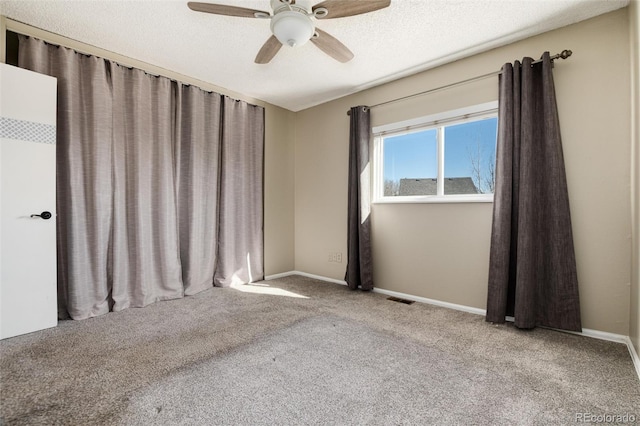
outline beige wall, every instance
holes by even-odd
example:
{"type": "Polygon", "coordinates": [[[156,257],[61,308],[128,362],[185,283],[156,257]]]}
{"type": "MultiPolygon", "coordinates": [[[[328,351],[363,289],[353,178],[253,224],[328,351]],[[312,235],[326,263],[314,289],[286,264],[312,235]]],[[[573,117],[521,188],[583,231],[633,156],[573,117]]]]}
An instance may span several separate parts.
{"type": "MultiPolygon", "coordinates": [[[[349,107],[360,104],[373,104],[498,70],[503,63],[527,56],[536,57],[546,50],[555,53],[567,48],[575,53],[569,60],[559,62],[554,71],[571,203],[584,327],[626,335],[629,331],[629,305],[631,272],[630,163],[630,97],[629,22],[627,8],[587,21],[547,33],[297,113],[296,119],[295,166],[295,270],[343,280],[345,265],[327,261],[327,251],[346,252],[346,221],[348,141],[349,123],[346,113],[349,107]]],[[[492,204],[434,204],[374,205],[372,212],[374,256],[375,287],[485,309],[488,266],[488,254],[492,204]]],[[[371,124],[376,125],[497,99],[496,77],[374,109],[371,124]]]]}
{"type": "Polygon", "coordinates": [[[632,264],[630,319],[630,327],[629,334],[637,353],[640,353],[640,4],[635,0],[629,6],[631,28],[632,76],[633,97],[632,114],[632,142],[633,146],[632,169],[632,213],[633,239],[632,264]]]}
{"type": "Polygon", "coordinates": [[[264,249],[265,274],[270,275],[294,270],[294,153],[295,117],[294,113],[284,109],[269,105],[265,109],[265,176],[264,249]]]}

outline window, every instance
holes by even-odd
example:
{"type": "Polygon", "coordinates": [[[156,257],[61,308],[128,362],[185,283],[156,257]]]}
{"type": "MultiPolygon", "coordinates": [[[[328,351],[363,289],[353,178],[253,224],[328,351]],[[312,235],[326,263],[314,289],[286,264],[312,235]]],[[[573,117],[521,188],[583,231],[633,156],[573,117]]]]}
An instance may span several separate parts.
{"type": "Polygon", "coordinates": [[[374,202],[453,202],[492,201],[495,175],[495,154],[497,135],[497,101],[472,107],[374,128],[374,202]]]}

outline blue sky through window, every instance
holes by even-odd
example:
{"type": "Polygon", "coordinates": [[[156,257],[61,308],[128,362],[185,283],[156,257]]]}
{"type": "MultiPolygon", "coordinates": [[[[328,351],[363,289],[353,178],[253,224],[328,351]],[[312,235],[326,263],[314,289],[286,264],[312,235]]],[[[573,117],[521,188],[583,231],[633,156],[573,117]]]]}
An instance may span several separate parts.
{"type": "Polygon", "coordinates": [[[464,123],[445,127],[445,160],[444,177],[468,177],[473,173],[471,160],[475,160],[480,161],[481,170],[488,168],[490,163],[495,163],[495,154],[497,131],[497,118],[488,119],[464,123]]]}
{"type": "Polygon", "coordinates": [[[403,178],[437,178],[437,132],[435,128],[430,130],[392,137],[385,138],[384,142],[383,165],[384,179],[389,180],[398,181],[403,178]]]}
{"type": "MultiPolygon", "coordinates": [[[[497,128],[497,118],[491,118],[445,126],[444,159],[444,174],[445,178],[462,177],[472,177],[477,186],[482,186],[485,193],[494,169],[497,128]]],[[[437,129],[431,129],[423,131],[385,138],[383,148],[383,180],[399,182],[402,178],[411,178],[420,179],[437,177],[437,129]]]]}

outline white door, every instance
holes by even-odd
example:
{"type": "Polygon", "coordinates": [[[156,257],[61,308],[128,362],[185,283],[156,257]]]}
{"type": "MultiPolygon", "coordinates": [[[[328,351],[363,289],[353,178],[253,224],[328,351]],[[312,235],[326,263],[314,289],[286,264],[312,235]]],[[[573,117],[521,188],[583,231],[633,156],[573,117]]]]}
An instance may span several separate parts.
{"type": "Polygon", "coordinates": [[[0,339],[57,326],[56,217],[56,200],[55,196],[56,162],[55,128],[56,122],[56,79],[50,77],[0,63],[0,339]]]}

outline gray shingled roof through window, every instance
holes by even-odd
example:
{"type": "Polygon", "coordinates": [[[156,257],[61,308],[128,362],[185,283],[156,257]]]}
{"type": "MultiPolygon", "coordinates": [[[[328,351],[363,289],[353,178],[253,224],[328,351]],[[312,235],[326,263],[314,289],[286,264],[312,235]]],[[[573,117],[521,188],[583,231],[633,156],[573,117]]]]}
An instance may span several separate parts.
{"type": "MultiPolygon", "coordinates": [[[[399,196],[430,195],[437,195],[437,179],[433,178],[402,178],[399,184],[399,196]]],[[[455,177],[453,178],[445,178],[444,183],[444,191],[446,195],[459,194],[477,194],[478,191],[471,177],[455,177]]]]}

